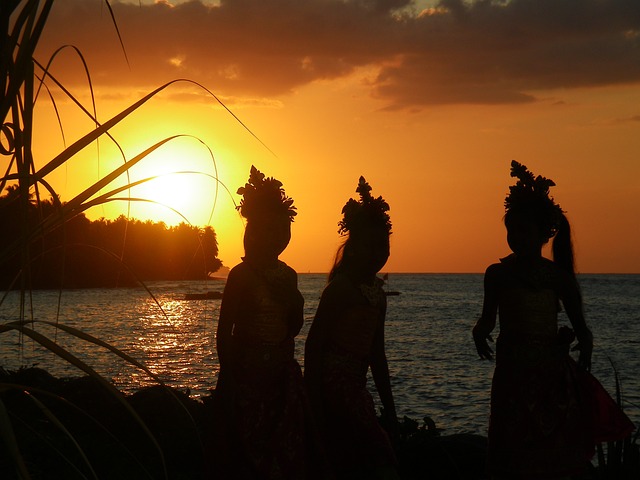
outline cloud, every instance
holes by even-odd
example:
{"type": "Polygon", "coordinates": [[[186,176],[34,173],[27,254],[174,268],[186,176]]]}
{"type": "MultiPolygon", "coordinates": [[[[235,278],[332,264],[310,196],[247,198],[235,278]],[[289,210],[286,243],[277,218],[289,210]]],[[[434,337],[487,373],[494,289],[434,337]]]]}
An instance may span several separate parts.
{"type": "MultiPolygon", "coordinates": [[[[109,12],[100,0],[67,0],[55,3],[38,53],[44,61],[58,46],[72,42],[79,47],[87,59],[95,83],[116,86],[154,86],[177,77],[190,78],[223,95],[264,98],[285,95],[313,81],[343,78],[364,67],[378,71],[366,84],[374,98],[380,99],[389,109],[414,109],[437,104],[510,104],[536,101],[538,92],[554,89],[640,83],[640,2],[634,0],[445,0],[421,11],[410,0],[222,0],[218,5],[197,1],[175,4],[111,3],[131,67],[125,61],[109,12]]],[[[53,71],[79,70],[72,55],[62,54],[53,71]]]]}
{"type": "Polygon", "coordinates": [[[619,124],[636,123],[640,122],[640,115],[633,115],[633,116],[622,118],[617,118],[611,123],[615,124],[619,124]]]}

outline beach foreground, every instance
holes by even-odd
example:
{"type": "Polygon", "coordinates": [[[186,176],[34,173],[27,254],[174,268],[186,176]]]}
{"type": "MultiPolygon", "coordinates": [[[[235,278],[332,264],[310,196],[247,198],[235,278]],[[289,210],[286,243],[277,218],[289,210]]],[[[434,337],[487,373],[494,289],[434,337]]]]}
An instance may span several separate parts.
{"type": "MultiPolygon", "coordinates": [[[[215,408],[215,391],[197,400],[189,396],[189,392],[162,386],[146,387],[132,394],[116,396],[92,377],[56,378],[41,368],[24,368],[17,371],[0,370],[0,382],[3,386],[0,397],[11,421],[15,435],[13,442],[18,448],[25,467],[33,478],[153,478],[190,479],[215,478],[215,464],[211,464],[208,449],[213,433],[207,429],[215,408]]],[[[419,421],[405,417],[401,421],[399,437],[395,444],[402,479],[488,479],[485,469],[486,437],[474,434],[444,435],[428,417],[419,421]]],[[[19,478],[12,447],[0,449],[0,468],[5,478],[19,478]],[[8,472],[16,472],[14,477],[8,472]]],[[[637,456],[634,471],[620,471],[618,476],[604,476],[602,471],[592,466],[582,479],[610,478],[637,478],[637,456]]]]}
{"type": "MultiPolygon", "coordinates": [[[[215,478],[215,465],[208,465],[207,448],[211,435],[206,426],[215,408],[215,393],[197,400],[190,397],[187,392],[163,386],[146,387],[131,395],[122,394],[119,399],[91,377],[67,378],[59,379],[40,368],[25,368],[14,372],[0,371],[0,383],[5,385],[0,397],[11,419],[17,445],[25,465],[33,478],[79,478],[95,476],[99,478],[160,478],[183,479],[215,478]],[[143,421],[148,431],[138,422],[143,421]]],[[[405,417],[401,424],[400,437],[396,444],[403,479],[448,478],[483,479],[486,438],[471,434],[443,435],[428,418],[420,422],[405,417]]],[[[0,450],[0,470],[8,474],[16,471],[10,447],[0,450]]]]}

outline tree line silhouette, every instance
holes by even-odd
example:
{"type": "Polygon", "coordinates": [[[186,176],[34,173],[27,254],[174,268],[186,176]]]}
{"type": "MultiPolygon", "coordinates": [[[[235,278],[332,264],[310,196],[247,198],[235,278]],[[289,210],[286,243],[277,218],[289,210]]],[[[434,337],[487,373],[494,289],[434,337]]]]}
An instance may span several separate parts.
{"type": "Polygon", "coordinates": [[[141,221],[121,216],[114,220],[100,219],[92,222],[82,213],[62,223],[62,226],[46,234],[38,235],[38,226],[50,215],[59,215],[59,201],[34,199],[31,194],[25,202],[16,186],[7,186],[5,195],[0,197],[0,223],[3,233],[0,237],[0,289],[36,288],[78,288],[132,286],[142,281],[167,280],[204,280],[223,265],[218,258],[218,246],[215,230],[209,226],[202,228],[183,223],[170,228],[162,222],[141,221]]]}

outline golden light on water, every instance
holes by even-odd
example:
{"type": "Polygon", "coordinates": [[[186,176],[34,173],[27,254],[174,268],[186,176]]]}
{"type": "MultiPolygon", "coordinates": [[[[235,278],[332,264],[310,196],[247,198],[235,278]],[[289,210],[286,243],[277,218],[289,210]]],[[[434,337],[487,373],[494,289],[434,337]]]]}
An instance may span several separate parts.
{"type": "MultiPolygon", "coordinates": [[[[469,326],[481,308],[482,296],[482,275],[437,275],[393,275],[389,284],[403,294],[390,298],[385,339],[398,403],[407,415],[419,417],[427,413],[454,429],[485,428],[486,416],[482,411],[489,398],[492,369],[478,360],[469,336],[469,326]]],[[[222,287],[216,282],[152,282],[148,285],[167,315],[163,315],[156,303],[144,289],[126,288],[64,291],[59,315],[60,323],[75,327],[106,341],[146,365],[168,385],[190,393],[195,398],[206,396],[215,387],[219,370],[215,341],[215,332],[220,304],[219,300],[184,301],[185,293],[202,293],[222,287]]],[[[635,294],[639,283],[636,276],[581,276],[581,285],[589,302],[590,318],[597,319],[593,330],[600,342],[599,359],[594,362],[599,377],[608,381],[607,388],[613,391],[615,387],[608,357],[623,359],[620,375],[630,401],[638,404],[637,356],[633,355],[633,343],[619,343],[621,329],[630,338],[638,338],[638,324],[631,313],[637,311],[639,295],[635,294]]],[[[89,363],[124,392],[132,393],[143,387],[158,385],[147,374],[108,351],[58,332],[58,343],[89,363]]],[[[29,342],[19,351],[16,334],[0,336],[5,368],[16,369],[22,365],[41,365],[58,377],[77,376],[81,373],[64,362],[51,362],[53,355],[29,342]]],[[[305,325],[296,340],[296,358],[304,364],[304,339],[326,281],[326,275],[299,275],[299,286],[305,299],[305,325]]],[[[56,319],[58,296],[56,291],[34,291],[33,304],[39,318],[56,319]]],[[[13,320],[13,312],[18,308],[19,292],[10,292],[0,310],[0,315],[6,321],[13,320]]],[[[631,409],[635,419],[639,409],[631,409]]]]}
{"type": "MultiPolygon", "coordinates": [[[[214,384],[219,368],[214,360],[217,356],[214,345],[214,317],[220,302],[202,301],[190,301],[174,296],[161,296],[157,299],[162,308],[162,312],[153,299],[147,298],[139,306],[139,319],[135,325],[137,342],[135,348],[139,351],[138,356],[152,372],[162,379],[182,379],[176,383],[171,384],[177,388],[193,390],[200,394],[214,384]],[[207,369],[208,385],[201,384],[203,367],[207,369]]],[[[157,382],[140,372],[135,372],[133,381],[142,385],[152,385],[157,382]]]]}

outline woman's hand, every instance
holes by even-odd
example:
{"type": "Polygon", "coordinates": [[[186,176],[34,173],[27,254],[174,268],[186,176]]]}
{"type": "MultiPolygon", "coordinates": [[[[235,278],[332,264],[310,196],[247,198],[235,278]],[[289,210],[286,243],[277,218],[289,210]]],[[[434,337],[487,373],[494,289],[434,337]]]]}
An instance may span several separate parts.
{"type": "Polygon", "coordinates": [[[479,355],[481,359],[493,360],[493,356],[494,352],[490,347],[487,340],[493,343],[492,335],[484,335],[479,332],[475,327],[473,330],[473,337],[476,348],[479,355]]]}
{"type": "Polygon", "coordinates": [[[579,342],[576,346],[572,348],[572,351],[579,351],[578,361],[578,365],[583,368],[587,371],[591,371],[591,361],[593,345],[592,342],[586,341],[588,342],[579,342]]]}
{"type": "Polygon", "coordinates": [[[381,410],[380,422],[383,427],[389,436],[393,445],[399,440],[400,436],[400,427],[398,419],[394,408],[390,413],[387,409],[383,408],[381,410]]]}
{"type": "Polygon", "coordinates": [[[485,272],[484,281],[484,296],[482,313],[472,330],[474,342],[478,353],[481,359],[493,360],[493,351],[489,346],[487,340],[493,343],[493,340],[490,335],[496,325],[496,320],[498,308],[498,286],[502,283],[504,275],[504,266],[499,263],[489,266],[485,272]]]}

